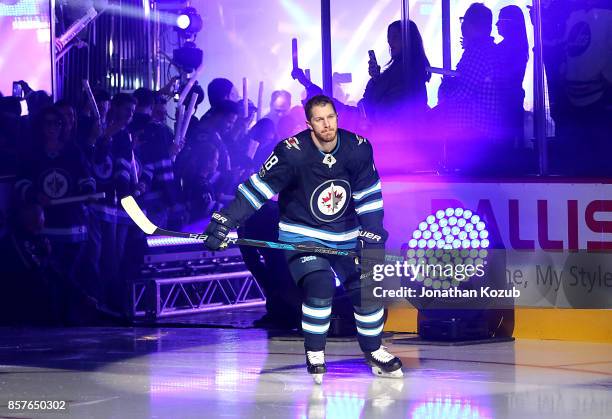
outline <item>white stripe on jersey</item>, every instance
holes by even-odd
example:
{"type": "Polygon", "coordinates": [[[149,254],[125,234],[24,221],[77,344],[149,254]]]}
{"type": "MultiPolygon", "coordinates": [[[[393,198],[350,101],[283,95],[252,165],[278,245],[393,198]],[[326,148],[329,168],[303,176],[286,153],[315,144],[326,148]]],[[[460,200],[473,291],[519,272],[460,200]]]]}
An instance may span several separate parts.
{"type": "Polygon", "coordinates": [[[362,191],[357,191],[353,193],[353,199],[357,201],[361,200],[362,198],[371,193],[378,192],[376,191],[381,191],[381,182],[379,179],[375,184],[362,191]]]}
{"type": "Polygon", "coordinates": [[[335,233],[303,226],[285,223],[281,221],[279,224],[279,229],[283,231],[299,234],[308,237],[312,237],[328,241],[336,242],[349,241],[357,238],[359,234],[359,228],[351,231],[339,233],[335,233]]]}
{"type": "Polygon", "coordinates": [[[248,191],[247,187],[243,184],[240,184],[238,187],[239,190],[251,204],[257,211],[261,208],[262,204],[252,193],[248,191]]]}
{"type": "Polygon", "coordinates": [[[370,202],[355,208],[355,212],[359,215],[366,212],[369,212],[383,208],[383,203],[382,199],[370,202]]]}
{"type": "Polygon", "coordinates": [[[250,178],[252,183],[256,190],[268,199],[272,198],[275,194],[273,190],[269,187],[269,185],[262,180],[260,178],[257,173],[254,173],[250,178]]]}

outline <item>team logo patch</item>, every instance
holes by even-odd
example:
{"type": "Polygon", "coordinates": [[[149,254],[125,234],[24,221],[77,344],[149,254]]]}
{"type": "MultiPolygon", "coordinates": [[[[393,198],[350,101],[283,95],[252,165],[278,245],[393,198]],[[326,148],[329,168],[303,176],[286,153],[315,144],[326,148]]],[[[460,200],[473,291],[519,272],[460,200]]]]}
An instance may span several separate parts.
{"type": "Polygon", "coordinates": [[[61,170],[54,169],[49,172],[43,176],[43,190],[48,197],[55,199],[63,197],[67,194],[69,187],[69,183],[67,175],[61,170]]]}
{"type": "Polygon", "coordinates": [[[360,145],[365,142],[366,144],[368,140],[363,137],[359,135],[356,135],[356,137],[358,141],[358,145],[360,145]]]}
{"type": "Polygon", "coordinates": [[[264,177],[266,173],[266,171],[264,167],[262,167],[259,172],[259,174],[258,172],[260,178],[264,178],[264,177]]]}
{"type": "Polygon", "coordinates": [[[286,145],[287,149],[295,148],[296,149],[301,151],[300,147],[299,146],[299,141],[296,137],[292,137],[284,141],[286,145]]]}
{"type": "Polygon", "coordinates": [[[93,165],[93,170],[96,176],[97,177],[102,180],[107,180],[111,177],[113,170],[113,166],[111,157],[107,155],[103,162],[93,165]]]}
{"type": "Polygon", "coordinates": [[[318,186],[311,195],[310,204],[311,211],[315,218],[323,222],[331,222],[341,217],[347,209],[350,200],[351,192],[350,186],[347,181],[340,179],[333,179],[325,182],[318,186]]]}

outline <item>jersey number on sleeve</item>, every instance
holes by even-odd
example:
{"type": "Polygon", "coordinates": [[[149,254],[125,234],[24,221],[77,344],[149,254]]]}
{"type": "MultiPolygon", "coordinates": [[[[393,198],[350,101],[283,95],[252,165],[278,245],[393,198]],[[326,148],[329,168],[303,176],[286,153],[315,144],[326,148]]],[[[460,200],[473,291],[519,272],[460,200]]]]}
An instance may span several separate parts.
{"type": "Polygon", "coordinates": [[[276,155],[272,154],[269,158],[264,164],[264,168],[267,170],[270,170],[277,162],[278,164],[278,158],[276,155]]]}

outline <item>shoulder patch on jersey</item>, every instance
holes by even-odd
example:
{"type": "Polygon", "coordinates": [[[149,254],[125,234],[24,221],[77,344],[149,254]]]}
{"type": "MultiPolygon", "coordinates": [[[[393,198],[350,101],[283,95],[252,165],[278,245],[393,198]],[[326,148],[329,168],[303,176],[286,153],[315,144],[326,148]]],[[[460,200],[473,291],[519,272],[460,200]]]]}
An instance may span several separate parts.
{"type": "Polygon", "coordinates": [[[293,137],[286,139],[284,142],[286,146],[287,150],[288,149],[294,148],[301,151],[300,147],[299,146],[299,140],[296,138],[298,137],[293,137]]]}
{"type": "Polygon", "coordinates": [[[358,145],[361,145],[363,143],[367,143],[367,139],[359,135],[355,134],[356,138],[358,142],[358,145]]]}

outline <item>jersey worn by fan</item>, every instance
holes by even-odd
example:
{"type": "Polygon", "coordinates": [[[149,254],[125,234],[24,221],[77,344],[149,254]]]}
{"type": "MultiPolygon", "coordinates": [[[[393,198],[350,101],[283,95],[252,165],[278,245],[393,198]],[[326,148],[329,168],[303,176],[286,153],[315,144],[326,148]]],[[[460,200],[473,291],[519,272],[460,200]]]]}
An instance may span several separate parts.
{"type": "MultiPolygon", "coordinates": [[[[42,195],[51,200],[66,198],[74,196],[94,193],[96,189],[96,182],[90,175],[86,161],[80,149],[76,145],[70,143],[59,152],[48,152],[44,150],[39,150],[21,164],[15,188],[24,202],[37,202],[38,196],[42,195]]],[[[45,208],[45,226],[43,233],[54,241],[68,243],[81,242],[87,240],[88,228],[88,215],[83,203],[78,202],[59,205],[53,205],[45,208]]]]}
{"type": "Polygon", "coordinates": [[[277,194],[280,210],[279,241],[293,243],[315,243],[339,249],[354,249],[361,229],[387,237],[383,226],[383,204],[380,179],[374,165],[371,144],[364,138],[345,130],[338,129],[336,148],[329,153],[324,153],[317,148],[311,137],[310,131],[306,130],[277,144],[274,150],[259,172],[252,175],[244,182],[239,185],[235,200],[220,212],[241,223],[262,206],[265,201],[277,194]]]}

